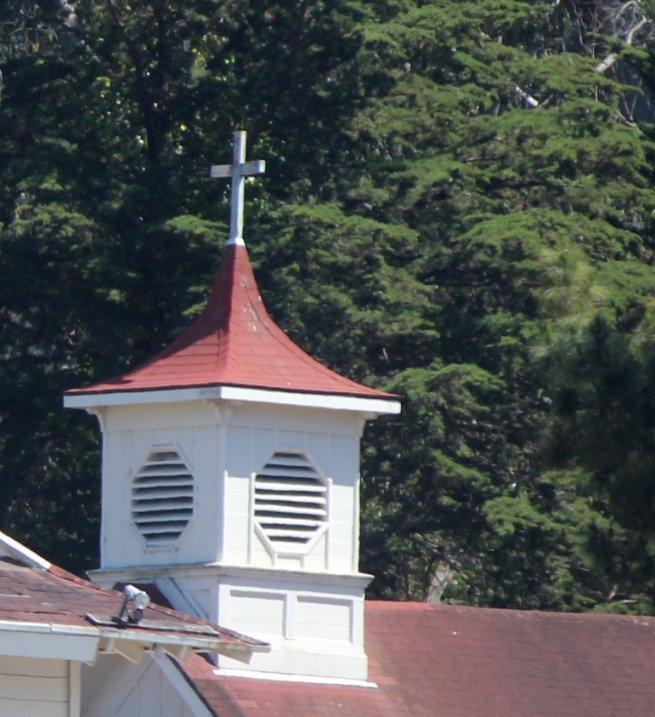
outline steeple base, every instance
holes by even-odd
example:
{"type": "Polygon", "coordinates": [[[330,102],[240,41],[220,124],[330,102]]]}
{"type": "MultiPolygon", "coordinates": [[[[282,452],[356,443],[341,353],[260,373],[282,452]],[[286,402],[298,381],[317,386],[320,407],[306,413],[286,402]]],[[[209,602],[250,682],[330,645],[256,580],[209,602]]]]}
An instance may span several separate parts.
{"type": "Polygon", "coordinates": [[[372,576],[357,573],[344,575],[264,568],[253,568],[212,563],[199,565],[177,565],[142,567],[93,571],[90,576],[94,582],[111,588],[116,582],[152,583],[156,585],[173,607],[270,643],[271,652],[254,654],[248,664],[223,655],[217,657],[218,671],[251,671],[255,674],[268,673],[279,675],[359,681],[367,681],[367,660],[363,647],[364,591],[372,576]]]}

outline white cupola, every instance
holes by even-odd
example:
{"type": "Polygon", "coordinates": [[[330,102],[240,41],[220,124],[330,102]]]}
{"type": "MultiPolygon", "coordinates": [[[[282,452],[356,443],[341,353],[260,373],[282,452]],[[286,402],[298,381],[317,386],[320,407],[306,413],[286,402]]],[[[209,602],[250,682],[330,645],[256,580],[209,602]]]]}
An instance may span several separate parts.
{"type": "Polygon", "coordinates": [[[358,572],[360,439],[365,420],[401,410],[396,397],[343,378],[314,360],[289,340],[265,311],[241,234],[243,211],[243,177],[263,171],[263,162],[245,162],[245,133],[235,133],[234,165],[212,169],[212,176],[232,176],[232,229],[208,303],[198,318],[167,349],[141,367],[118,378],[65,393],[65,407],[86,409],[98,417],[103,434],[102,473],[101,567],[90,577],[106,587],[120,581],[156,583],[174,607],[272,643],[271,653],[256,653],[247,666],[221,654],[217,659],[219,670],[362,681],[368,676],[363,643],[363,598],[371,576],[358,572]]]}

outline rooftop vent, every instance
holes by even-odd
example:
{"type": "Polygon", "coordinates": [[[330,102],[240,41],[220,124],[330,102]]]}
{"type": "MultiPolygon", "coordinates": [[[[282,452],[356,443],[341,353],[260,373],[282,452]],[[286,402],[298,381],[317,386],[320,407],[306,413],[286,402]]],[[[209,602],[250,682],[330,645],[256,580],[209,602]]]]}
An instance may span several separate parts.
{"type": "Polygon", "coordinates": [[[160,545],[173,542],[178,539],[189,522],[193,511],[193,476],[178,451],[172,448],[152,450],[145,462],[133,477],[131,510],[134,524],[148,545],[160,545]]]}
{"type": "Polygon", "coordinates": [[[254,517],[260,529],[277,551],[303,549],[327,522],[328,516],[328,488],[326,480],[318,473],[311,463],[302,453],[277,451],[256,475],[254,481],[254,517]]]}

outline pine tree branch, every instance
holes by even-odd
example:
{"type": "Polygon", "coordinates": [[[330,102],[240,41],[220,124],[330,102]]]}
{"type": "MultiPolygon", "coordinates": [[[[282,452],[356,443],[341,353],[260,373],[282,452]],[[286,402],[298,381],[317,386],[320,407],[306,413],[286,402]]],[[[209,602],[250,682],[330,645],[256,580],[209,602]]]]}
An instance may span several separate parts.
{"type": "MultiPolygon", "coordinates": [[[[596,73],[601,74],[605,72],[615,64],[619,56],[618,53],[613,52],[606,56],[595,68],[596,73]]],[[[644,16],[638,23],[631,28],[624,42],[626,46],[632,45],[635,35],[649,22],[648,18],[644,16]]]]}

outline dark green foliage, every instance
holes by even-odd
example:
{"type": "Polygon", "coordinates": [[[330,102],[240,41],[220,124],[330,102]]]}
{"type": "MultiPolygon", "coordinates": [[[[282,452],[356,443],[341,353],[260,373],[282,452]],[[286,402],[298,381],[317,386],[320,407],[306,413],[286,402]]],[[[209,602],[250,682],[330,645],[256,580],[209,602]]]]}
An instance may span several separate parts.
{"type": "Polygon", "coordinates": [[[625,48],[590,19],[604,16],[599,2],[406,0],[273,3],[201,0],[184,3],[113,0],[78,3],[74,18],[57,2],[22,0],[0,11],[0,251],[4,279],[0,287],[0,526],[76,571],[96,564],[99,438],[90,418],[61,410],[63,389],[118,373],[160,349],[200,308],[215,270],[227,218],[226,187],[207,178],[210,163],[228,161],[230,133],[236,126],[249,130],[252,156],[267,158],[268,174],[248,187],[247,239],[270,312],[298,343],[339,372],[401,394],[404,414],[368,427],[363,455],[363,569],[376,573],[371,595],[423,599],[430,594],[477,604],[554,609],[653,610],[653,355],[655,179],[652,117],[642,108],[638,126],[626,107],[651,91],[653,55],[646,43],[625,48]],[[620,58],[611,72],[596,72],[597,60],[614,50],[620,58]]]}

